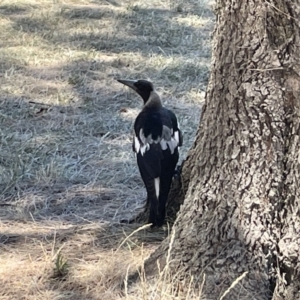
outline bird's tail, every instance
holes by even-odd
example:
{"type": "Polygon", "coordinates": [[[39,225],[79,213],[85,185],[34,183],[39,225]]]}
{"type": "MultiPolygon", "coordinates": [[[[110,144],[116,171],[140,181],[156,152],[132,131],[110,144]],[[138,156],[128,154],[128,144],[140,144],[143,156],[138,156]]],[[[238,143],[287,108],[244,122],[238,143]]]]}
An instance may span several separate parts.
{"type": "Polygon", "coordinates": [[[173,155],[169,156],[165,156],[163,161],[162,162],[162,173],[160,177],[160,187],[158,212],[157,221],[157,226],[162,226],[164,223],[166,212],[166,205],[168,198],[169,193],[173,178],[174,174],[174,172],[178,159],[178,151],[176,151],[173,155]]]}
{"type": "Polygon", "coordinates": [[[147,205],[149,209],[149,217],[148,222],[155,226],[159,227],[164,224],[165,216],[165,208],[172,180],[172,176],[163,176],[165,177],[160,177],[153,179],[147,181],[145,185],[147,190],[147,205]]]}
{"type": "Polygon", "coordinates": [[[147,202],[149,206],[149,223],[152,223],[152,226],[157,226],[159,227],[163,225],[165,220],[166,208],[166,204],[171,184],[172,183],[173,171],[169,174],[165,174],[159,178],[153,179],[155,180],[148,181],[146,186],[147,188],[147,196],[148,194],[147,202]]]}
{"type": "Polygon", "coordinates": [[[155,179],[149,180],[146,185],[147,193],[147,204],[149,207],[149,223],[152,223],[152,226],[161,226],[159,221],[160,217],[160,211],[159,198],[157,194],[157,179],[160,179],[158,178],[155,179]]]}
{"type": "Polygon", "coordinates": [[[164,174],[164,176],[161,176],[160,181],[160,191],[158,203],[158,213],[156,219],[156,226],[162,226],[164,223],[166,212],[166,204],[168,197],[172,181],[173,175],[172,173],[168,174],[164,174]]]}

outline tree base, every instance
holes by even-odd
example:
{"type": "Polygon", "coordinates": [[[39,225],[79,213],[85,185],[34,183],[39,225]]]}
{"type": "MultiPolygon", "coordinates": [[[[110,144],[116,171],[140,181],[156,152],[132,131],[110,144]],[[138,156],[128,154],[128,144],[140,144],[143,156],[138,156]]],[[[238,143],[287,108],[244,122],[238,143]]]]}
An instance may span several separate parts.
{"type": "MultiPolygon", "coordinates": [[[[172,183],[168,198],[166,205],[166,216],[164,224],[168,224],[169,226],[173,225],[180,207],[183,203],[184,197],[184,193],[182,189],[181,174],[181,166],[178,166],[175,173],[172,183]]],[[[139,223],[143,224],[148,223],[150,209],[149,205],[146,204],[142,212],[132,218],[128,220],[122,220],[119,222],[128,224],[139,223]]]]}

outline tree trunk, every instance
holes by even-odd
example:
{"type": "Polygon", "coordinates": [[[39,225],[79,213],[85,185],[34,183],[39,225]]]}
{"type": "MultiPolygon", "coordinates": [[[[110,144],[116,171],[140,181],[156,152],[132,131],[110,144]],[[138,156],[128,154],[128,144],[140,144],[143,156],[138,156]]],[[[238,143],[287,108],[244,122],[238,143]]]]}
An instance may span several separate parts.
{"type": "Polygon", "coordinates": [[[201,284],[205,273],[205,281],[202,295],[203,299],[219,299],[235,280],[244,274],[243,278],[236,281],[223,299],[300,299],[298,293],[300,262],[300,121],[300,1],[274,0],[265,1],[259,0],[218,0],[216,4],[217,23],[214,35],[211,75],[196,141],[183,168],[183,188],[185,199],[172,230],[174,238],[171,243],[167,239],[146,264],[146,270],[153,266],[153,260],[160,258],[161,264],[165,264],[166,250],[170,251],[170,268],[173,274],[178,274],[178,281],[193,274],[194,282],[201,284]]]}

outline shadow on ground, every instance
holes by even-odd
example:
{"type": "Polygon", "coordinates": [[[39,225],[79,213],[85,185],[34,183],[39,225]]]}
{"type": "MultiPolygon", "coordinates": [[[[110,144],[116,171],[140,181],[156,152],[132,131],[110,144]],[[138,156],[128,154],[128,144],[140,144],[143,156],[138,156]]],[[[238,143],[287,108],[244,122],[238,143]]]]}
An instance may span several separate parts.
{"type": "MultiPolygon", "coordinates": [[[[174,4],[171,10],[123,1],[100,1],[91,1],[89,5],[59,4],[0,4],[0,17],[3,27],[0,40],[0,214],[0,260],[11,265],[4,268],[7,273],[5,286],[11,287],[10,291],[23,293],[22,287],[13,286],[23,282],[25,291],[31,285],[34,296],[40,290],[41,282],[45,285],[43,290],[50,298],[77,299],[97,299],[96,292],[87,292],[85,288],[89,285],[98,292],[99,282],[104,282],[103,289],[108,290],[109,283],[118,271],[118,282],[123,282],[130,259],[142,258],[134,264],[141,264],[144,259],[141,255],[144,245],[147,255],[167,236],[168,230],[141,230],[134,233],[142,224],[120,224],[121,220],[130,219],[142,210],[146,196],[131,148],[133,122],[142,105],[142,101],[138,97],[116,82],[113,78],[147,78],[153,81],[167,106],[173,109],[177,115],[186,141],[182,151],[182,160],[193,142],[199,119],[201,102],[209,74],[211,14],[207,8],[186,3],[182,8],[174,4]],[[70,274],[66,280],[59,282],[50,280],[55,256],[60,249],[70,264],[70,274]],[[82,279],[82,270],[86,271],[88,279],[82,279]],[[17,271],[29,267],[20,275],[17,271]],[[31,275],[23,279],[25,273],[31,275]]],[[[17,298],[16,293],[9,298],[17,298]]]]}

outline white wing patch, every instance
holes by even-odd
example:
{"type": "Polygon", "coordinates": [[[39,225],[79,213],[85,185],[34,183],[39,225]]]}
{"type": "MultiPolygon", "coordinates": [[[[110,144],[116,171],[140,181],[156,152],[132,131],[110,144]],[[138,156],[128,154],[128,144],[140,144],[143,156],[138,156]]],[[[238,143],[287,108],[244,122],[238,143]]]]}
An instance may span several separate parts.
{"type": "Polygon", "coordinates": [[[154,179],[155,189],[157,199],[159,198],[160,186],[160,178],[158,177],[154,179]]]}
{"type": "Polygon", "coordinates": [[[173,129],[163,125],[162,136],[163,137],[159,137],[155,140],[154,141],[151,134],[146,137],[145,136],[143,130],[144,129],[140,129],[139,136],[139,140],[137,136],[134,139],[134,148],[136,153],[140,152],[142,156],[150,149],[150,145],[154,143],[156,144],[160,143],[162,150],[167,150],[168,147],[169,148],[172,155],[178,146],[180,143],[180,136],[179,131],[177,131],[173,132],[173,129]]]}
{"type": "Polygon", "coordinates": [[[173,129],[163,125],[162,138],[160,142],[160,144],[162,148],[162,150],[166,150],[168,147],[170,150],[171,154],[173,154],[175,150],[178,146],[180,142],[179,132],[177,131],[173,132],[173,129]]]}
{"type": "Polygon", "coordinates": [[[135,149],[138,154],[139,150],[142,156],[145,154],[146,150],[147,152],[150,148],[150,145],[154,143],[157,144],[161,141],[161,138],[159,136],[155,141],[152,137],[152,134],[151,134],[146,137],[145,136],[142,128],[141,127],[139,134],[139,136],[141,143],[140,143],[138,138],[136,136],[135,139],[135,149]],[[137,145],[139,146],[136,146],[137,145]]]}
{"type": "Polygon", "coordinates": [[[140,139],[144,145],[145,143],[146,145],[146,138],[144,134],[143,130],[141,127],[139,134],[140,139]]]}
{"type": "Polygon", "coordinates": [[[150,149],[150,145],[148,143],[144,144],[141,145],[141,144],[138,138],[135,135],[134,140],[134,150],[137,154],[138,153],[140,152],[142,156],[144,155],[146,151],[150,149]]]}
{"type": "Polygon", "coordinates": [[[134,148],[136,153],[138,153],[140,149],[140,143],[137,137],[135,135],[134,140],[134,148]]]}
{"type": "Polygon", "coordinates": [[[140,129],[139,135],[140,141],[139,141],[138,137],[135,136],[134,141],[134,147],[136,151],[136,153],[138,153],[140,152],[142,156],[144,155],[146,151],[150,149],[150,144],[149,146],[148,140],[145,136],[143,130],[144,129],[140,129]],[[140,142],[141,140],[141,144],[140,142]]]}
{"type": "Polygon", "coordinates": [[[167,147],[167,142],[163,139],[161,139],[160,143],[162,150],[166,150],[168,146],[167,147]]]}
{"type": "Polygon", "coordinates": [[[176,140],[178,144],[180,143],[179,132],[180,131],[175,131],[174,135],[174,139],[176,140]]]}
{"type": "Polygon", "coordinates": [[[164,125],[163,124],[162,135],[162,139],[167,140],[165,141],[169,141],[171,138],[173,134],[173,129],[170,128],[164,125]]]}
{"type": "Polygon", "coordinates": [[[178,142],[172,137],[170,141],[167,142],[167,144],[170,150],[171,154],[173,154],[175,149],[178,147],[178,142]]]}
{"type": "Polygon", "coordinates": [[[142,157],[144,155],[146,151],[150,149],[150,145],[147,143],[141,147],[140,150],[142,157]]]}

